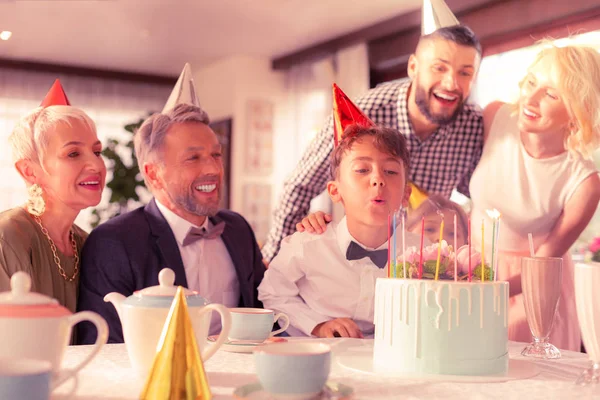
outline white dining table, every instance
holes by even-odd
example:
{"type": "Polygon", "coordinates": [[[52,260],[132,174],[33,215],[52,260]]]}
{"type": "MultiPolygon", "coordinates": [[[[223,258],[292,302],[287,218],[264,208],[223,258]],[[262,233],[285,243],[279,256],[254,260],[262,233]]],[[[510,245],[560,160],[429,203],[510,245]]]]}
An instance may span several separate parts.
{"type": "MultiPolygon", "coordinates": [[[[545,399],[600,399],[600,387],[582,387],[574,384],[577,377],[589,363],[587,355],[579,352],[563,351],[561,360],[531,360],[519,355],[525,344],[513,342],[509,343],[510,360],[522,360],[538,374],[525,379],[486,383],[445,381],[439,378],[432,379],[380,376],[352,369],[342,363],[343,355],[358,347],[372,345],[372,339],[341,339],[307,339],[317,341],[323,341],[331,345],[333,357],[329,381],[341,383],[354,389],[354,399],[545,399]]],[[[77,378],[65,383],[54,390],[51,399],[107,400],[138,399],[145,381],[139,378],[131,366],[124,344],[109,344],[104,346],[94,360],[79,372],[77,378]]],[[[204,364],[214,399],[232,399],[235,388],[258,381],[252,354],[234,353],[221,349],[204,364]]],[[[90,346],[70,346],[66,351],[63,362],[65,368],[73,366],[89,352],[90,346]]]]}

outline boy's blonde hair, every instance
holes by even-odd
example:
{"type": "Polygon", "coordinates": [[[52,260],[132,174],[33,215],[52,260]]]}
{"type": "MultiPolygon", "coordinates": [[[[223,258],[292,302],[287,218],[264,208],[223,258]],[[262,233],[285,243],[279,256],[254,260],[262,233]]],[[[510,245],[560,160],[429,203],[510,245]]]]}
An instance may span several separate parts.
{"type": "MultiPolygon", "coordinates": [[[[556,46],[545,40],[540,43],[548,46],[540,51],[528,69],[532,68],[543,60],[549,61],[550,69],[549,73],[554,78],[570,117],[575,120],[566,139],[565,146],[567,150],[589,157],[593,151],[597,148],[600,141],[600,55],[595,48],[576,45],[561,47],[556,46]]],[[[525,82],[526,78],[519,83],[520,88],[525,82]]]]}
{"type": "Polygon", "coordinates": [[[408,217],[406,222],[408,230],[412,230],[420,223],[422,218],[427,215],[436,214],[438,211],[449,210],[457,215],[457,228],[462,229],[466,233],[468,229],[467,223],[468,217],[463,208],[458,204],[439,195],[431,194],[419,207],[412,211],[408,211],[408,217]]]}

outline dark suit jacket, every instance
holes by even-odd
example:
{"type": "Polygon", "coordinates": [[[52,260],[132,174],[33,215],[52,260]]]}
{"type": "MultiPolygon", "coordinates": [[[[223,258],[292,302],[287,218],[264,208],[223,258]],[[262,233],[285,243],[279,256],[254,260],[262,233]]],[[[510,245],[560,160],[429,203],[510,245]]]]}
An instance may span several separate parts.
{"type": "MultiPolygon", "coordinates": [[[[77,310],[90,310],[98,313],[107,321],[110,330],[109,342],[123,342],[122,326],[114,306],[103,301],[104,296],[111,292],[118,292],[128,297],[135,291],[151,286],[158,285],[158,275],[161,268],[170,267],[175,273],[175,285],[187,286],[186,276],[178,245],[170,227],[159,210],[153,199],[148,205],[114,218],[100,225],[91,232],[83,247],[79,294],[77,310]]],[[[220,211],[212,220],[222,219],[227,224],[221,237],[235,266],[240,286],[240,295],[239,307],[263,307],[258,300],[257,288],[262,280],[265,270],[261,253],[252,230],[246,220],[239,214],[229,211],[220,211]]],[[[80,323],[78,327],[78,343],[83,344],[92,344],[96,337],[96,328],[91,323],[80,323]]]]}

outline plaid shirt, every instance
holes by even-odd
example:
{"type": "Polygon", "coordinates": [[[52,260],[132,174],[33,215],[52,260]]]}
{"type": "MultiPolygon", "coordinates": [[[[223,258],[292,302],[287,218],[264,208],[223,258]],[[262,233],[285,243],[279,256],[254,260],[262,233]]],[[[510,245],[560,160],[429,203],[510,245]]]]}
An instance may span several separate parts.
{"type": "MultiPolygon", "coordinates": [[[[407,104],[408,91],[411,81],[385,83],[371,90],[364,96],[355,102],[376,124],[396,129],[407,137],[407,143],[410,154],[410,180],[428,193],[435,193],[449,198],[454,188],[469,197],[468,185],[472,174],[481,156],[483,145],[483,125],[481,111],[476,105],[465,104],[463,109],[453,122],[440,128],[432,135],[423,141],[416,136],[409,120],[407,104]]],[[[333,128],[332,117],[329,117],[325,126],[310,144],[292,175],[285,183],[282,197],[274,215],[274,222],[262,251],[264,258],[270,261],[277,254],[282,239],[296,231],[295,224],[305,217],[309,211],[311,199],[325,190],[327,181],[331,179],[329,170],[331,153],[333,149],[333,128]]]]}

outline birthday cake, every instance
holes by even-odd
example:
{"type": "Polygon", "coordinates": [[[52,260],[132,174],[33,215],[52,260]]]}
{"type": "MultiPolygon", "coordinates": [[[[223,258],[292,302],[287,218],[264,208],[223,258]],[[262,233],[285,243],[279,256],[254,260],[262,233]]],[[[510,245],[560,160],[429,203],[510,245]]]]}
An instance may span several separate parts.
{"type": "Polygon", "coordinates": [[[507,336],[509,287],[508,283],[493,280],[493,272],[489,265],[482,263],[480,255],[464,246],[456,252],[443,241],[439,249],[437,243],[422,250],[423,256],[414,249],[407,249],[403,257],[399,257],[389,277],[377,279],[376,285],[374,319],[375,329],[373,363],[375,371],[386,373],[466,375],[473,376],[506,374],[508,369],[508,340],[507,336]]]}

